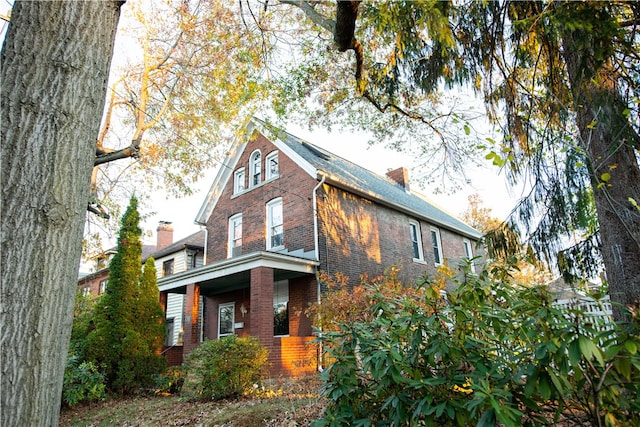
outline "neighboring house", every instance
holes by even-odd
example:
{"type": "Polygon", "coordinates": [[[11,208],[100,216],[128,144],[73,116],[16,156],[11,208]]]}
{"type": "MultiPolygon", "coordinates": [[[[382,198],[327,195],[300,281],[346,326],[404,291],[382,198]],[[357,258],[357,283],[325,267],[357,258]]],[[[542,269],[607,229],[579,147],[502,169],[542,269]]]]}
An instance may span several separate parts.
{"type": "Polygon", "coordinates": [[[203,266],[160,278],[158,282],[162,301],[169,301],[172,294],[185,295],[183,350],[186,355],[205,339],[215,339],[229,335],[254,336],[269,349],[271,375],[293,376],[318,369],[318,349],[309,343],[313,338],[311,320],[303,314],[308,305],[321,299],[323,286],[317,279],[319,271],[345,274],[356,284],[362,273],[379,274],[388,266],[397,265],[407,283],[422,275],[435,273],[437,266],[448,260],[454,262],[464,257],[472,258],[481,233],[411,191],[407,170],[402,168],[391,171],[383,177],[285,132],[272,129],[262,121],[253,119],[244,138],[237,141],[231,148],[196,218],[196,222],[206,227],[206,262],[203,266]]]}
{"type": "MultiPolygon", "coordinates": [[[[204,261],[204,246],[206,231],[200,231],[173,243],[173,229],[170,222],[161,221],[157,228],[157,237],[155,245],[142,245],[142,252],[141,267],[150,256],[154,258],[158,278],[196,268],[202,266],[204,261]]],[[[182,363],[182,336],[184,305],[184,295],[173,293],[168,296],[164,294],[161,300],[166,313],[167,335],[163,352],[171,365],[178,365],[182,363]]],[[[106,251],[97,258],[95,272],[80,276],[78,286],[85,295],[102,295],[106,290],[109,274],[108,264],[116,251],[116,247],[106,251]]]]}
{"type": "MultiPolygon", "coordinates": [[[[161,222],[158,227],[157,250],[150,254],[154,258],[158,279],[203,266],[204,261],[204,247],[206,232],[202,230],[173,243],[173,229],[170,222],[161,222]]],[[[175,293],[162,293],[161,302],[165,310],[166,317],[167,334],[163,351],[169,365],[177,365],[182,364],[183,318],[185,298],[183,294],[175,293]]]]}
{"type": "MultiPolygon", "coordinates": [[[[117,251],[115,247],[105,251],[95,258],[95,262],[94,271],[90,273],[80,273],[77,284],[79,288],[85,296],[91,295],[98,296],[104,294],[106,290],[109,274],[109,263],[117,251]]],[[[154,245],[142,245],[142,253],[144,260],[155,250],[156,246],[154,245]]]]}

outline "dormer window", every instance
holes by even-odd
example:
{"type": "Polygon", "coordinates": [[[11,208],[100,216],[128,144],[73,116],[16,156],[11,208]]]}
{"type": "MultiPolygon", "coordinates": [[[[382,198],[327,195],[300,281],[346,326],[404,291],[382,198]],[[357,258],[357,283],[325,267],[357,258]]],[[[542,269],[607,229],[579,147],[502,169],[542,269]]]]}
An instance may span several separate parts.
{"type": "Polygon", "coordinates": [[[267,155],[265,160],[266,180],[272,179],[278,177],[279,173],[278,151],[273,151],[267,155]]]}
{"type": "Polygon", "coordinates": [[[250,174],[251,186],[256,186],[260,184],[262,179],[261,174],[261,154],[259,150],[256,150],[251,154],[249,163],[250,167],[250,174]]]}
{"type": "Polygon", "coordinates": [[[236,194],[241,193],[245,188],[245,169],[244,167],[239,169],[234,172],[234,186],[233,193],[236,194]]]}

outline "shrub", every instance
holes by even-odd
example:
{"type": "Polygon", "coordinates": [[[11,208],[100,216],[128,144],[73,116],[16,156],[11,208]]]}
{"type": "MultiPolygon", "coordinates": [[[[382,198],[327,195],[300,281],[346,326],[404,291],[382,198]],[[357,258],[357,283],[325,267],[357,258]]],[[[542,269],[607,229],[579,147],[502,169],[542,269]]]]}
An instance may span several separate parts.
{"type": "Polygon", "coordinates": [[[180,369],[168,369],[165,373],[156,377],[156,386],[158,393],[165,394],[175,394],[180,393],[182,387],[185,380],[183,373],[180,369]]]}
{"type": "Polygon", "coordinates": [[[185,369],[187,376],[185,384],[186,393],[201,399],[219,399],[238,396],[246,394],[252,390],[254,385],[262,379],[264,375],[267,361],[267,349],[259,343],[255,337],[240,338],[233,335],[216,340],[205,341],[188,355],[185,364],[185,369]]]}
{"type": "Polygon", "coordinates": [[[84,402],[106,399],[105,386],[105,376],[99,372],[98,368],[92,362],[81,362],[77,357],[69,357],[64,375],[63,396],[63,403],[70,407],[84,402]]]}
{"type": "Polygon", "coordinates": [[[424,279],[410,292],[390,293],[382,281],[365,286],[370,299],[367,320],[340,323],[338,330],[323,333],[319,339],[328,355],[335,361],[323,374],[325,385],[324,393],[329,401],[324,417],[315,425],[426,425],[439,426],[500,424],[505,426],[570,424],[581,425],[640,425],[640,405],[636,398],[640,390],[640,329],[637,311],[631,323],[612,325],[604,330],[579,311],[567,312],[553,306],[552,297],[545,287],[524,287],[492,280],[487,271],[476,275],[463,274],[456,290],[450,293],[446,306],[434,281],[424,279]]]}

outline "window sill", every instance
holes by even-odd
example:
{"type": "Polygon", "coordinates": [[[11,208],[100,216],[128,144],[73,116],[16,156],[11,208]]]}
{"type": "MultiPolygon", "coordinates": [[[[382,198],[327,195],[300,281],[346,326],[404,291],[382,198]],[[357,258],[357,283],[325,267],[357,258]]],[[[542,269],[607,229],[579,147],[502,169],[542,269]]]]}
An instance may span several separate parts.
{"type": "Polygon", "coordinates": [[[253,190],[261,187],[264,185],[276,180],[280,177],[280,175],[276,175],[276,176],[271,177],[262,181],[258,184],[249,187],[244,189],[243,190],[238,192],[234,192],[229,198],[233,199],[249,192],[253,190]]]}
{"type": "Polygon", "coordinates": [[[424,259],[420,259],[414,258],[412,260],[414,263],[426,265],[427,263],[424,259]]]}

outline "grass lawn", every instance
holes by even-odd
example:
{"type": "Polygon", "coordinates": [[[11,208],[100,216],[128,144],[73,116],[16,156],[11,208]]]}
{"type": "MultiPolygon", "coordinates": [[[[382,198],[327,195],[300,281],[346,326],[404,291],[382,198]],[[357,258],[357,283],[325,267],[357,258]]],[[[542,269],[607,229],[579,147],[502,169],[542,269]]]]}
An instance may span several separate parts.
{"type": "Polygon", "coordinates": [[[272,380],[254,395],[233,400],[215,401],[186,401],[177,396],[141,396],[124,399],[114,399],[91,404],[61,409],[60,426],[215,426],[253,427],[258,426],[309,426],[313,420],[320,418],[324,405],[323,399],[319,396],[321,382],[314,376],[292,380],[272,380]]]}

